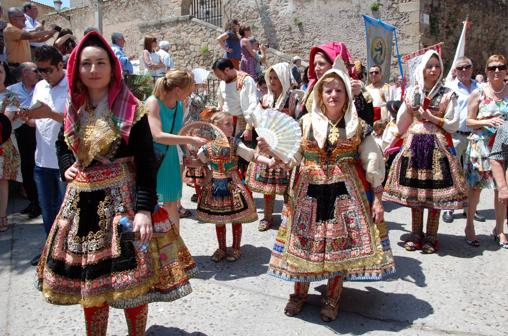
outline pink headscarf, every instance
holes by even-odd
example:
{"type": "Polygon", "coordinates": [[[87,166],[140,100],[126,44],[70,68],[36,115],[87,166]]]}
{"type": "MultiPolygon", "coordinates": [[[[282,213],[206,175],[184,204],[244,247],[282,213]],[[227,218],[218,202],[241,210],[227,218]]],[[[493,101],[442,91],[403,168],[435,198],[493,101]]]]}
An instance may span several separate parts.
{"type": "Polygon", "coordinates": [[[64,133],[66,141],[75,154],[79,146],[79,140],[77,131],[78,111],[85,104],[87,96],[86,90],[78,90],[79,68],[79,59],[82,51],[88,44],[84,44],[91,39],[95,39],[101,42],[102,46],[113,61],[112,68],[112,82],[109,89],[108,96],[108,108],[112,110],[114,124],[117,126],[124,141],[128,143],[130,133],[136,114],[137,107],[139,103],[137,99],[130,91],[123,81],[122,76],[121,64],[107,42],[102,35],[93,31],[83,37],[80,42],[74,49],[69,58],[67,69],[67,77],[69,90],[70,100],[64,115],[64,133]]]}
{"type": "Polygon", "coordinates": [[[333,64],[338,56],[342,56],[341,57],[345,65],[352,64],[352,59],[350,54],[345,44],[341,42],[330,42],[325,44],[317,46],[311,48],[309,62],[309,80],[308,91],[311,91],[317,80],[315,72],[314,63],[315,54],[318,52],[322,52],[328,57],[331,64],[333,64]]]}

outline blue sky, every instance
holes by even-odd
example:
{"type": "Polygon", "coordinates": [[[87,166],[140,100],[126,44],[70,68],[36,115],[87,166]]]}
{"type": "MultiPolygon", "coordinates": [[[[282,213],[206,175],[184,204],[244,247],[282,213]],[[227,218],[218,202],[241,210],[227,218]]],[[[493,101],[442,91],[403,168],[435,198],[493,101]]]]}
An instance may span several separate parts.
{"type": "MultiPolygon", "coordinates": [[[[54,6],[53,0],[34,0],[40,3],[45,4],[52,7],[54,6]]],[[[63,4],[62,7],[69,7],[70,0],[62,0],[63,4]]]]}

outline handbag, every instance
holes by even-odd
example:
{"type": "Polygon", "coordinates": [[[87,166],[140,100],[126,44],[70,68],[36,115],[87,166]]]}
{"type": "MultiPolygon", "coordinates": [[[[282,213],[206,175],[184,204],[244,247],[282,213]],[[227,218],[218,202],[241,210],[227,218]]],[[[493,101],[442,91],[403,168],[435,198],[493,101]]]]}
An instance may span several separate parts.
{"type": "MultiPolygon", "coordinates": [[[[156,146],[154,146],[154,150],[156,165],[156,170],[158,171],[165,157],[169,147],[169,145],[165,145],[163,151],[162,151],[156,146]]],[[[176,118],[177,111],[176,108],[173,117],[172,124],[170,132],[171,134],[173,133],[175,120],[176,118]]]]}

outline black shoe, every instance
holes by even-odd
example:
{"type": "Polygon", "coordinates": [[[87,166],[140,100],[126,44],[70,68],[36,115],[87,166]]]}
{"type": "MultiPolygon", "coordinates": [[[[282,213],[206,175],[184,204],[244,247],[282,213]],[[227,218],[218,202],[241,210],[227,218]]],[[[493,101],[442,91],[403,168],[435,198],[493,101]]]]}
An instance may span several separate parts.
{"type": "Polygon", "coordinates": [[[32,210],[34,207],[34,206],[31,202],[27,207],[20,211],[21,214],[29,214],[32,210]]]}
{"type": "Polygon", "coordinates": [[[33,207],[31,211],[28,213],[28,217],[29,219],[33,219],[41,215],[41,211],[40,207],[36,206],[38,207],[33,207]]]}
{"type": "Polygon", "coordinates": [[[478,213],[479,212],[475,212],[474,219],[475,220],[479,222],[485,222],[486,220],[486,218],[478,213]]]}
{"type": "Polygon", "coordinates": [[[30,262],[31,265],[33,266],[37,266],[39,262],[41,255],[39,254],[35,256],[30,262]]]}
{"type": "Polygon", "coordinates": [[[454,219],[453,215],[453,211],[447,210],[449,211],[444,211],[442,217],[444,222],[448,223],[452,223],[454,219]]]}

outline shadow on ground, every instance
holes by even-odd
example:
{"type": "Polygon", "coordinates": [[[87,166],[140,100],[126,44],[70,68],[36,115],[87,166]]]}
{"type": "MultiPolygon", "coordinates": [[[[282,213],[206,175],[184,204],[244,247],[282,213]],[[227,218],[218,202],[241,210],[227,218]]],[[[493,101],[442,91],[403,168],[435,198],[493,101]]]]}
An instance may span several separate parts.
{"type": "Polygon", "coordinates": [[[173,327],[168,327],[157,325],[151,325],[146,331],[146,336],[207,336],[207,335],[201,332],[188,332],[179,328],[173,327]]]}
{"type": "Polygon", "coordinates": [[[216,263],[210,260],[211,256],[214,251],[210,251],[210,255],[202,256],[193,256],[199,268],[199,272],[197,278],[205,280],[212,278],[219,281],[228,281],[243,278],[255,277],[266,273],[268,268],[268,263],[270,258],[271,250],[265,247],[258,247],[251,245],[242,245],[241,250],[242,256],[237,262],[229,262],[224,259],[220,262],[216,263]]]}
{"type": "Polygon", "coordinates": [[[32,271],[36,269],[30,265],[31,258],[40,253],[46,239],[46,236],[42,224],[42,219],[39,217],[27,223],[24,215],[17,214],[9,215],[9,220],[12,224],[9,230],[0,234],[0,274],[4,272],[14,272],[21,274],[27,271],[32,271]],[[12,251],[14,244],[19,247],[12,251]],[[19,248],[21,246],[24,248],[19,248]]]}
{"type": "MultiPolygon", "coordinates": [[[[322,325],[340,334],[349,334],[360,335],[372,331],[400,331],[410,327],[416,320],[425,318],[433,313],[434,309],[429,303],[410,294],[384,292],[368,286],[363,290],[348,288],[346,283],[342,294],[338,316],[336,320],[328,323],[321,320],[319,315],[320,309],[320,295],[310,295],[306,305],[301,313],[295,317],[311,323],[322,325]]],[[[326,285],[322,285],[316,288],[316,290],[322,292],[326,290],[326,285]]]]}

